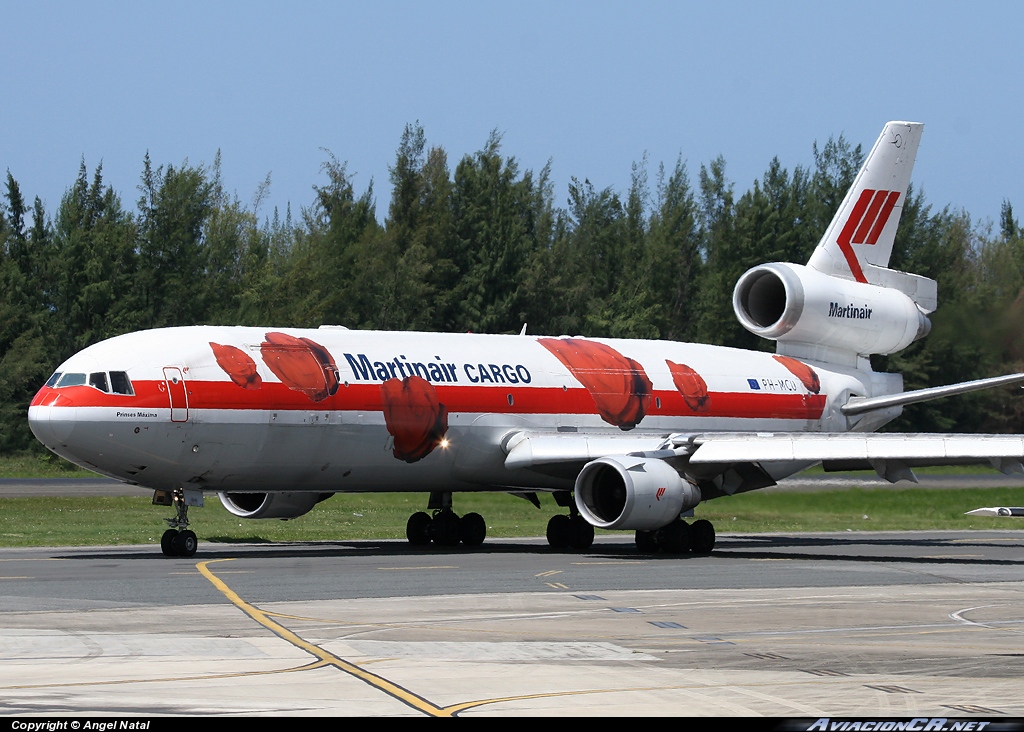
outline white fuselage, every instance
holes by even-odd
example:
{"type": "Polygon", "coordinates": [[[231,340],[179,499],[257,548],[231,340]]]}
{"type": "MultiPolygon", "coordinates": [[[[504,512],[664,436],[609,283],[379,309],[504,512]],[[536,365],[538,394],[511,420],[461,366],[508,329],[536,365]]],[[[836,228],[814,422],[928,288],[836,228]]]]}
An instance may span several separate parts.
{"type": "Polygon", "coordinates": [[[50,450],[82,466],[142,486],[164,490],[187,486],[213,491],[312,491],[323,492],[469,490],[504,488],[572,488],[572,481],[505,466],[505,439],[510,432],[668,435],[674,433],[723,431],[834,432],[875,429],[899,411],[872,414],[870,423],[842,416],[838,408],[852,396],[874,396],[901,390],[900,376],[788,359],[768,353],[676,342],[524,336],[198,326],[136,332],[95,344],[67,360],[57,372],[72,376],[40,390],[28,411],[32,431],[50,450]],[[117,393],[108,385],[126,373],[132,393],[117,393]]]}

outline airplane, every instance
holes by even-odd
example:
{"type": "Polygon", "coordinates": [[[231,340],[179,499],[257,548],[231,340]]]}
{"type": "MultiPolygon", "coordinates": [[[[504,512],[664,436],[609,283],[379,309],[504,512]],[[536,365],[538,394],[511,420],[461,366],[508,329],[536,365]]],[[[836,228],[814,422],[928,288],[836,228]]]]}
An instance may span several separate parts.
{"type": "Polygon", "coordinates": [[[1024,517],[1024,507],[983,507],[966,512],[965,515],[972,515],[996,517],[1024,517]]]}
{"type": "Polygon", "coordinates": [[[485,540],[486,523],[479,514],[456,515],[453,493],[498,490],[527,498],[539,507],[538,492],[549,492],[565,511],[550,518],[546,534],[553,548],[589,549],[595,528],[632,531],[641,552],[708,553],[715,547],[715,527],[705,519],[687,522],[700,502],[763,488],[817,463],[835,470],[870,468],[889,481],[914,480],[914,466],[982,463],[1007,473],[1024,473],[1024,437],[1015,435],[911,434],[875,433],[911,403],[1023,381],[1019,374],[905,392],[900,374],[873,372],[868,356],[895,353],[928,334],[938,297],[934,280],[887,268],[923,127],[922,123],[887,122],[807,265],[769,262],[746,271],[734,287],[733,309],[745,329],[777,343],[775,354],[680,342],[556,336],[483,334],[357,331],[330,324],[317,329],[199,326],[156,329],[121,335],[88,347],[61,364],[31,402],[28,418],[33,434],[52,452],[95,472],[154,491],[154,503],[175,508],[160,546],[166,556],[193,556],[199,541],[189,526],[188,510],[215,492],[229,513],[244,519],[293,519],[338,492],[429,491],[428,506],[408,519],[406,536],[412,545],[477,546],[485,540]]]}

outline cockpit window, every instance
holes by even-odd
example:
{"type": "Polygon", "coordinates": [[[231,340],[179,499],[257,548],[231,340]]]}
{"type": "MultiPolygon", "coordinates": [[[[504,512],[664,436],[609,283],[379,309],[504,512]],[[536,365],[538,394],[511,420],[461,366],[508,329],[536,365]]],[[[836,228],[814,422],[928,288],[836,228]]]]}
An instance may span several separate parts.
{"type": "Polygon", "coordinates": [[[47,382],[47,386],[58,388],[87,385],[105,393],[134,396],[134,391],[132,385],[125,372],[93,372],[87,375],[83,373],[56,372],[47,382]]]}
{"type": "Polygon", "coordinates": [[[134,396],[134,392],[130,381],[127,376],[126,372],[109,372],[110,382],[113,393],[134,396]]]}
{"type": "Polygon", "coordinates": [[[83,373],[64,373],[60,378],[56,386],[59,388],[71,386],[86,385],[86,375],[83,373]]]}

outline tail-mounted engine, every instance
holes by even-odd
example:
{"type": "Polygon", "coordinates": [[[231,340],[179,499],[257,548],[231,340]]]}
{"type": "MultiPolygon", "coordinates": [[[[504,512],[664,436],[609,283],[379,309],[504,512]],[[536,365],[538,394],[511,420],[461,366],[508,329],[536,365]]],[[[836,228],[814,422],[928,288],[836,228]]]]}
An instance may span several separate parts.
{"type": "Polygon", "coordinates": [[[830,276],[804,266],[785,263],[770,263],[748,270],[738,281],[733,294],[734,310],[741,324],[752,333],[771,340],[826,346],[859,354],[890,354],[901,350],[930,331],[930,321],[910,296],[899,290],[830,276]]]}
{"type": "Polygon", "coordinates": [[[235,516],[248,519],[281,519],[285,520],[299,517],[309,512],[318,503],[333,495],[332,493],[298,492],[260,493],[225,492],[219,494],[219,498],[226,509],[235,516]]]}
{"type": "Polygon", "coordinates": [[[598,458],[584,466],[575,483],[575,500],[578,510],[591,525],[604,529],[653,530],[671,523],[684,511],[692,508],[700,502],[701,494],[697,486],[685,480],[667,463],[658,459],[622,456],[598,458]]]}

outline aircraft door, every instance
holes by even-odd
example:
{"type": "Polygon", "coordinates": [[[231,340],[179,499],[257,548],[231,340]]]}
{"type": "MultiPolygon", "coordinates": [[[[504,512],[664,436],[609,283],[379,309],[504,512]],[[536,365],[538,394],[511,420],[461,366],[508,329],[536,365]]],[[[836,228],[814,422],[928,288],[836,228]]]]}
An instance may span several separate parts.
{"type": "Polygon", "coordinates": [[[181,369],[174,367],[164,367],[163,371],[170,404],[172,422],[186,422],[188,418],[188,407],[187,392],[181,369]]]}

